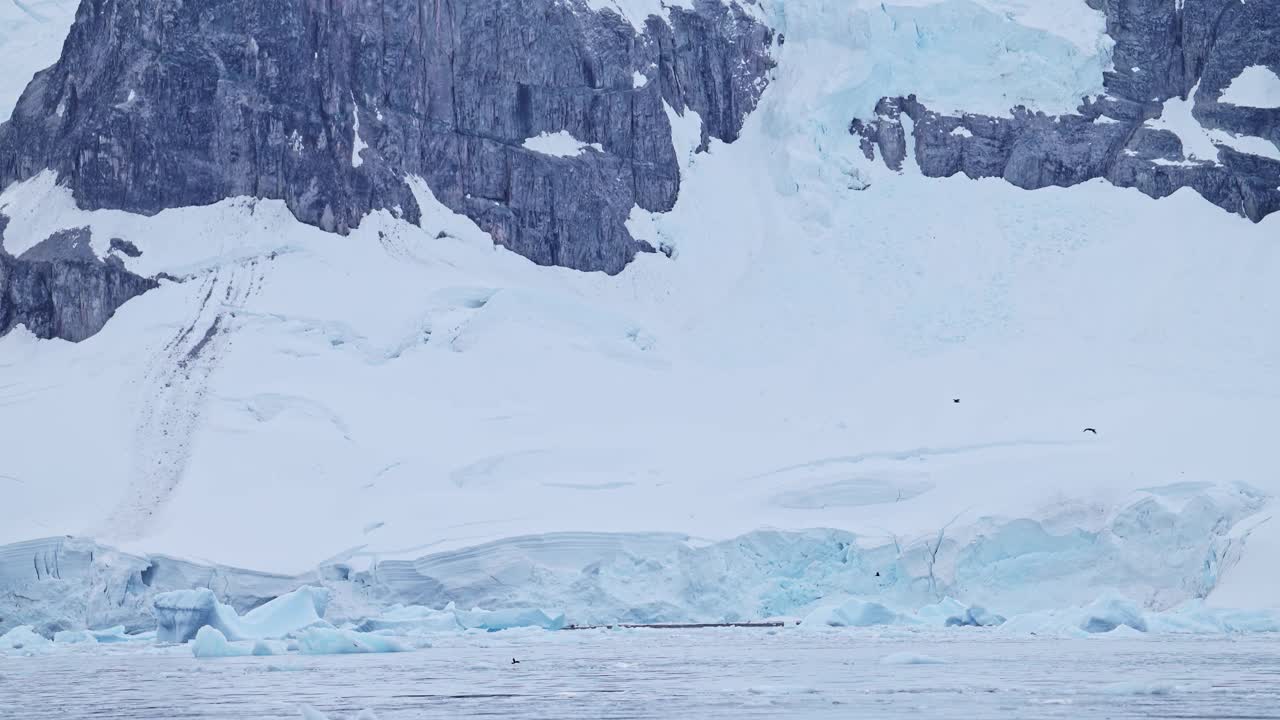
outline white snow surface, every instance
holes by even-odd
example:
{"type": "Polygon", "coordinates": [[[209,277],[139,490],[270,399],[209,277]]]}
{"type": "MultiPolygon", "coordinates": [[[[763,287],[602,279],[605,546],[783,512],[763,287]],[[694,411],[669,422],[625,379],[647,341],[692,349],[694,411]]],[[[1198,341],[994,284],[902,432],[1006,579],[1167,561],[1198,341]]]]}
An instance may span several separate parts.
{"type": "Polygon", "coordinates": [[[21,94],[36,72],[53,65],[58,59],[65,39],[80,4],[79,0],[0,0],[0,56],[3,60],[3,70],[0,74],[0,124],[8,120],[21,94]]]}
{"type": "Polygon", "coordinates": [[[1262,108],[1280,108],[1280,76],[1267,66],[1255,65],[1246,68],[1235,78],[1219,98],[1219,102],[1245,107],[1262,108]]]}
{"type": "MultiPolygon", "coordinates": [[[[298,573],[335,558],[361,568],[518,537],[558,537],[523,577],[547,578],[548,607],[590,603],[567,583],[600,558],[598,532],[625,533],[602,580],[639,594],[681,587],[653,558],[702,558],[696,577],[718,577],[717,554],[689,553],[762,528],[853,530],[861,548],[896,548],[917,559],[944,536],[967,546],[973,565],[916,567],[897,589],[927,595],[926,577],[969,578],[967,602],[1026,612],[1081,603],[1116,586],[1144,608],[1165,609],[1220,588],[1236,607],[1280,606],[1280,584],[1259,549],[1280,547],[1280,525],[1268,520],[1280,482],[1270,450],[1280,378],[1280,334],[1267,331],[1280,309],[1278,218],[1252,225],[1184,191],[1158,201],[1101,182],[1027,193],[998,180],[928,179],[865,162],[846,126],[881,96],[917,90],[935,109],[1003,112],[1020,101],[1056,113],[1096,90],[1110,53],[1097,14],[1082,3],[789,1],[770,5],[765,17],[787,36],[774,78],[738,142],[696,154],[698,116],[674,117],[684,183],[671,214],[633,213],[632,231],[677,253],[643,255],[618,277],[539,267],[494,245],[485,232],[437,203],[423,181],[410,180],[424,210],[420,227],[374,212],[347,238],[298,224],[280,202],[239,199],[145,216],[79,209],[49,173],[0,193],[7,250],[18,255],[60,228],[90,226],[98,255],[118,236],[144,251],[123,261],[137,272],[182,277],[125,305],[101,333],[80,344],[38,340],[22,329],[0,339],[0,485],[6,498],[0,543],[71,534],[122,547],[268,571],[298,573]],[[1170,520],[1150,533],[1140,519],[1170,520]],[[1071,599],[1041,589],[1055,581],[1071,599]]],[[[511,544],[436,560],[483,578],[512,557],[511,544]]],[[[779,581],[762,570],[754,593],[779,581]]],[[[829,570],[869,578],[872,567],[829,570]]],[[[626,3],[627,18],[654,3],[626,3]]]]}
{"type": "MultiPolygon", "coordinates": [[[[1193,115],[1196,86],[1185,99],[1174,96],[1165,102],[1160,117],[1146,121],[1145,126],[1170,132],[1177,136],[1182,146],[1184,160],[1191,163],[1218,163],[1218,149],[1214,140],[1222,140],[1203,127],[1193,115]]],[[[1227,134],[1218,132],[1218,136],[1227,134]]]]}
{"type": "Polygon", "coordinates": [[[1179,137],[1183,150],[1183,159],[1175,161],[1156,159],[1155,163],[1161,165],[1193,165],[1199,163],[1218,163],[1218,146],[1227,146],[1239,152],[1260,156],[1280,161],[1280,147],[1265,138],[1237,134],[1218,129],[1205,128],[1194,116],[1195,98],[1199,85],[1191,90],[1186,99],[1172,97],[1164,103],[1161,117],[1146,121],[1146,126],[1171,132],[1179,137]]]}
{"type": "Polygon", "coordinates": [[[526,139],[522,146],[526,149],[543,154],[559,157],[572,157],[582,154],[586,149],[591,148],[603,153],[603,146],[598,143],[589,143],[576,139],[567,131],[563,130],[555,133],[544,132],[536,136],[526,139]]]}
{"type": "Polygon", "coordinates": [[[361,135],[360,128],[359,109],[358,105],[353,105],[353,142],[351,160],[351,164],[353,168],[358,168],[362,166],[364,161],[362,153],[369,147],[361,135]]]}

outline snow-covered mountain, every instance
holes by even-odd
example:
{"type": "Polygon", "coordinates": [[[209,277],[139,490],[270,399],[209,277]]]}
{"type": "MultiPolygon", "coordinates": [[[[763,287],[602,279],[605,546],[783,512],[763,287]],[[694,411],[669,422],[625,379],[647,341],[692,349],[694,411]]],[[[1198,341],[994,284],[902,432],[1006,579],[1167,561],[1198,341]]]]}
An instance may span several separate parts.
{"type": "Polygon", "coordinates": [[[1112,590],[1156,611],[1196,599],[1245,608],[1280,605],[1269,562],[1280,541],[1272,516],[1280,469],[1270,451],[1280,394],[1280,220],[1280,9],[1273,0],[899,0],[696,0],[387,0],[377,3],[102,1],[75,3],[0,0],[0,57],[45,70],[0,97],[14,117],[0,128],[0,544],[0,625],[146,623],[155,591],[206,585],[242,610],[308,581],[330,585],[346,611],[392,602],[563,608],[572,621],[734,619],[803,614],[822,602],[855,595],[910,610],[948,596],[1008,614],[1085,604],[1112,590]]]}

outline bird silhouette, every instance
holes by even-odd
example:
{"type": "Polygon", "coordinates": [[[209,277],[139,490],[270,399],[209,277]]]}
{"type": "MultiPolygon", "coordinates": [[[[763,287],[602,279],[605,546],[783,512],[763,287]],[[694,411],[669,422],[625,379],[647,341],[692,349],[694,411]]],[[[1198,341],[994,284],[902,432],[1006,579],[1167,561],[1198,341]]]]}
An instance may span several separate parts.
{"type": "Polygon", "coordinates": [[[1098,433],[1097,429],[1091,428],[1085,428],[1082,432],[1091,433],[1097,435],[1098,433]]]}
{"type": "Polygon", "coordinates": [[[511,664],[520,664],[520,661],[514,658],[513,658],[511,662],[511,664]]]}

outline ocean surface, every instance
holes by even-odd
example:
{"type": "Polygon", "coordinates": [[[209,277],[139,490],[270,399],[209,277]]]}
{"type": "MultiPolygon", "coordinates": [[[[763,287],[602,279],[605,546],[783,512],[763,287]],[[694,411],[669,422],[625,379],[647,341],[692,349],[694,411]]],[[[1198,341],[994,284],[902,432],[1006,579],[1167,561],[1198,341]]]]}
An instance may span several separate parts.
{"type": "Polygon", "coordinates": [[[217,719],[300,718],[304,704],[330,718],[352,718],[366,709],[381,720],[421,718],[733,718],[1280,718],[1280,638],[1263,634],[1236,638],[1099,636],[1086,639],[1016,638],[985,630],[815,632],[791,629],[523,631],[433,637],[432,647],[396,654],[195,659],[187,647],[138,644],[62,649],[26,657],[0,656],[0,718],[41,719],[94,718],[217,719]]]}

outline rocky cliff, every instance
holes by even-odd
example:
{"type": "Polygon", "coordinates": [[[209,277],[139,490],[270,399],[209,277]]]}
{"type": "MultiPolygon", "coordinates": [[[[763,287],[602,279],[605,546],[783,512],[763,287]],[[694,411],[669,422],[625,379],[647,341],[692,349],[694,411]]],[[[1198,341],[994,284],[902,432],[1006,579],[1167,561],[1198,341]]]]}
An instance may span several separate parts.
{"type": "Polygon", "coordinates": [[[120,256],[138,252],[128,242],[116,241],[105,261],[94,254],[89,245],[91,237],[87,228],[58,232],[16,258],[3,250],[4,231],[9,219],[0,214],[0,336],[21,324],[38,337],[45,339],[56,338],[78,342],[96,334],[125,302],[157,286],[157,281],[141,277],[126,270],[120,256]]]}
{"type": "Polygon", "coordinates": [[[1224,92],[1248,68],[1260,66],[1280,73],[1280,8],[1275,1],[1245,3],[1238,0],[1089,0],[1091,5],[1106,12],[1108,34],[1115,40],[1114,69],[1104,76],[1106,95],[1085,100],[1075,115],[1051,116],[1018,107],[1007,118],[968,114],[950,116],[930,110],[914,96],[885,98],[877,105],[874,119],[854,119],[849,130],[860,137],[863,151],[873,160],[876,148],[888,166],[899,170],[909,151],[903,117],[910,118],[915,159],[926,176],[941,177],[963,173],[971,178],[998,177],[1025,189],[1073,185],[1096,177],[1159,198],[1187,186],[1218,206],[1257,221],[1280,208],[1280,98],[1274,107],[1239,106],[1225,101],[1224,92]]]}
{"type": "Polygon", "coordinates": [[[633,207],[666,211],[675,203],[681,179],[667,111],[699,113],[704,137],[733,141],[765,87],[774,35],[736,4],[699,0],[692,9],[673,7],[665,19],[651,14],[641,31],[612,11],[594,11],[582,0],[213,0],[83,0],[59,63],[36,76],[0,133],[0,188],[51,167],[84,208],[112,208],[151,214],[167,208],[214,203],[234,195],[284,200],[301,221],[343,234],[371,210],[384,209],[415,221],[420,210],[404,179],[420,175],[443,204],[473,219],[502,245],[540,264],[616,273],[649,245],[632,237],[624,224],[633,207]],[[579,155],[546,155],[523,147],[528,138],[563,131],[585,145],[579,155]]]}

